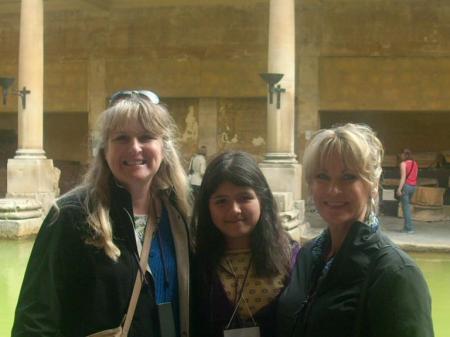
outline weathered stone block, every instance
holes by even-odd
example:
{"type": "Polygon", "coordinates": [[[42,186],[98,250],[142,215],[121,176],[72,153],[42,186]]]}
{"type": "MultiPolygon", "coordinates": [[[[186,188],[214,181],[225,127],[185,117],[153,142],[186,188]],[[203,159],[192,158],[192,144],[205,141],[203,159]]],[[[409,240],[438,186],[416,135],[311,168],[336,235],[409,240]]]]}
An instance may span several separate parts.
{"type": "Polygon", "coordinates": [[[55,197],[59,195],[58,183],[60,174],[60,170],[53,166],[53,161],[49,159],[8,159],[7,176],[8,176],[7,187],[7,198],[22,198],[37,199],[43,207],[44,213],[48,210],[53,202],[55,197]]]}
{"type": "Polygon", "coordinates": [[[261,163],[259,165],[265,176],[273,192],[292,192],[294,200],[301,200],[302,174],[302,166],[299,164],[283,164],[261,163]]]}
{"type": "Polygon", "coordinates": [[[305,221],[305,200],[295,200],[294,203],[294,208],[298,210],[298,219],[300,224],[303,224],[305,221]]]}
{"type": "Polygon", "coordinates": [[[56,196],[59,192],[58,185],[58,181],[60,173],[59,169],[55,168],[51,159],[9,159],[8,162],[7,171],[8,183],[7,192],[16,194],[19,193],[38,193],[53,192],[56,196]]]}
{"type": "Polygon", "coordinates": [[[292,210],[293,206],[293,193],[291,192],[273,192],[274,199],[276,200],[278,206],[279,212],[286,212],[292,210]]]}
{"type": "Polygon", "coordinates": [[[43,212],[41,205],[37,200],[31,199],[18,199],[0,199],[0,238],[15,239],[23,238],[35,235],[38,231],[42,222],[43,212]]]}

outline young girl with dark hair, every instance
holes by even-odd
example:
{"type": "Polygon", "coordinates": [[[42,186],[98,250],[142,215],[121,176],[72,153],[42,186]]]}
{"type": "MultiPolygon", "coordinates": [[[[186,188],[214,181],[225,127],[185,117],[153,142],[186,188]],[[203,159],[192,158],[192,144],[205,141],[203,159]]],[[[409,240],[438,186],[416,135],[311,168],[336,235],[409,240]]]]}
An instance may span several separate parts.
{"type": "Polygon", "coordinates": [[[290,270],[299,249],[298,244],[291,241],[281,225],[274,198],[266,180],[256,162],[250,155],[243,152],[225,152],[216,157],[207,167],[196,202],[193,215],[193,222],[195,245],[195,260],[193,286],[194,299],[193,312],[193,335],[197,337],[204,336],[212,337],[233,336],[237,329],[246,329],[246,336],[274,336],[275,308],[278,296],[287,282],[290,270]]]}

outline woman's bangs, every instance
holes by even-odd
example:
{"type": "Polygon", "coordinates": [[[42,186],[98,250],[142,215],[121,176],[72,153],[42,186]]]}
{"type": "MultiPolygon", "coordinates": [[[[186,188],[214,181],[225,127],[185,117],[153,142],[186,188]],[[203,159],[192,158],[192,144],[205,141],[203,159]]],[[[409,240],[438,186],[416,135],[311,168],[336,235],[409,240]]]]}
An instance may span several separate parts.
{"type": "Polygon", "coordinates": [[[318,159],[316,165],[316,169],[323,170],[327,167],[328,163],[338,160],[341,160],[344,167],[348,170],[359,173],[363,171],[364,163],[364,158],[360,158],[357,151],[344,141],[338,137],[334,137],[325,139],[320,146],[322,149],[319,153],[318,159]]]}
{"type": "Polygon", "coordinates": [[[346,169],[352,172],[357,173],[360,175],[365,171],[364,169],[366,160],[362,157],[360,152],[357,148],[353,148],[350,144],[346,143],[342,148],[342,154],[343,164],[346,169]]]}
{"type": "Polygon", "coordinates": [[[322,150],[318,152],[319,156],[316,165],[316,171],[325,169],[328,163],[332,161],[336,160],[336,158],[342,158],[342,143],[337,136],[331,138],[327,138],[318,146],[322,148],[322,150]]]}
{"type": "Polygon", "coordinates": [[[153,135],[159,137],[163,138],[171,134],[170,129],[173,122],[169,119],[165,117],[164,110],[159,106],[152,106],[148,104],[140,104],[137,113],[137,117],[136,117],[144,128],[153,135]]]}
{"type": "Polygon", "coordinates": [[[352,144],[346,143],[343,149],[343,155],[342,155],[344,167],[351,172],[356,174],[361,179],[370,187],[372,184],[370,177],[370,170],[368,166],[368,159],[361,150],[361,149],[356,146],[352,147],[352,144]]]}
{"type": "Polygon", "coordinates": [[[158,127],[158,123],[155,122],[155,117],[156,117],[154,113],[149,116],[150,114],[146,112],[144,107],[140,104],[128,101],[123,101],[118,103],[111,108],[108,125],[104,125],[107,129],[109,134],[112,132],[117,131],[122,129],[132,121],[137,121],[141,124],[144,129],[153,135],[157,136],[161,136],[161,128],[158,127]]]}
{"type": "Polygon", "coordinates": [[[124,104],[126,101],[121,101],[109,109],[108,113],[105,116],[104,123],[103,127],[107,130],[107,134],[123,129],[124,126],[127,125],[130,120],[136,119],[137,115],[135,108],[128,104],[124,104]]]}

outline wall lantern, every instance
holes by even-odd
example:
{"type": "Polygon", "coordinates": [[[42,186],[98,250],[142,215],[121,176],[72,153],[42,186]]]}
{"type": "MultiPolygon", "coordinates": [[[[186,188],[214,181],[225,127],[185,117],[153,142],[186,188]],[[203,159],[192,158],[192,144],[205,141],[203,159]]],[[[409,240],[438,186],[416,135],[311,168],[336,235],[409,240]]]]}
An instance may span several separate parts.
{"type": "Polygon", "coordinates": [[[276,105],[277,109],[280,109],[281,94],[282,92],[286,92],[286,89],[281,87],[281,85],[279,85],[275,86],[275,84],[279,82],[285,74],[277,73],[260,73],[261,78],[268,84],[269,98],[269,103],[272,104],[273,102],[273,94],[276,93],[276,105]]]}
{"type": "MultiPolygon", "coordinates": [[[[10,87],[13,83],[15,79],[12,77],[0,77],[0,86],[2,87],[3,105],[6,105],[8,93],[8,91],[10,87]]],[[[22,90],[18,91],[17,90],[13,90],[12,89],[11,94],[16,95],[21,97],[22,107],[24,110],[26,107],[26,95],[31,93],[31,91],[26,89],[25,85],[22,90]]]]}

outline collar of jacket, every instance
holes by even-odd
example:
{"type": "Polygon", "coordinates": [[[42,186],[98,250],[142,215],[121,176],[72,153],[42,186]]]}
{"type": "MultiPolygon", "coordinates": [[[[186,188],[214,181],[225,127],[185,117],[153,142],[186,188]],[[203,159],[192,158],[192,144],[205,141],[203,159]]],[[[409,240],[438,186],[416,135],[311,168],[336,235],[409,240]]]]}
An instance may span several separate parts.
{"type": "Polygon", "coordinates": [[[381,233],[379,229],[373,232],[369,226],[361,222],[357,221],[352,226],[343,243],[341,248],[336,255],[333,264],[330,269],[327,276],[323,281],[317,293],[322,292],[331,287],[337,284],[343,285],[347,284],[350,285],[356,282],[359,282],[364,279],[367,272],[371,257],[378,251],[381,233]]]}
{"type": "Polygon", "coordinates": [[[131,250],[137,254],[137,248],[134,230],[134,218],[131,195],[125,188],[112,179],[110,183],[110,209],[109,213],[115,242],[127,245],[131,250]]]}
{"type": "MultiPolygon", "coordinates": [[[[111,178],[110,185],[110,216],[112,223],[114,238],[115,241],[125,240],[127,245],[137,254],[137,248],[134,230],[134,216],[131,195],[125,187],[121,186],[118,182],[111,178]]],[[[158,192],[163,200],[165,197],[173,203],[174,194],[172,189],[168,188],[158,192]]]]}

